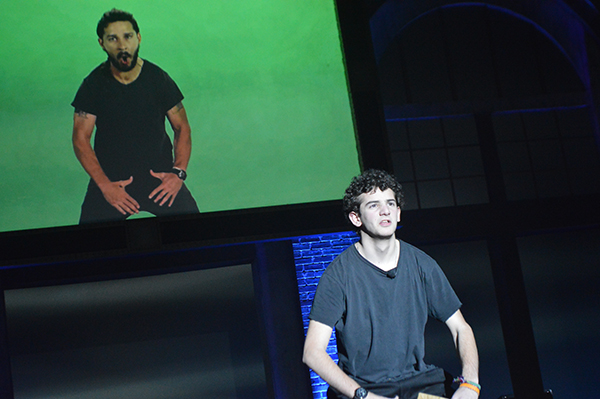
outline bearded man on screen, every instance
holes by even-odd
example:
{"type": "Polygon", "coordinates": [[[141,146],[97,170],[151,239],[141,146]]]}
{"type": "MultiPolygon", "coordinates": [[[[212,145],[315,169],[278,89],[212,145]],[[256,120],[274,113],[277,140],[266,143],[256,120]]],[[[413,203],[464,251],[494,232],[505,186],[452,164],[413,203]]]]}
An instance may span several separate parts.
{"type": "Polygon", "coordinates": [[[176,84],[164,70],[154,64],[139,57],[141,37],[137,22],[129,12],[113,9],[104,14],[97,25],[98,43],[108,56],[107,60],[93,70],[83,81],[72,104],[75,109],[72,140],[76,156],[90,178],[86,195],[81,210],[80,223],[121,220],[145,210],[157,216],[195,213],[199,212],[196,202],[184,183],[191,152],[191,130],[182,101],[183,95],[176,84]],[[165,130],[165,118],[169,121],[174,134],[173,144],[165,130]],[[94,147],[91,142],[95,130],[94,147]]]}

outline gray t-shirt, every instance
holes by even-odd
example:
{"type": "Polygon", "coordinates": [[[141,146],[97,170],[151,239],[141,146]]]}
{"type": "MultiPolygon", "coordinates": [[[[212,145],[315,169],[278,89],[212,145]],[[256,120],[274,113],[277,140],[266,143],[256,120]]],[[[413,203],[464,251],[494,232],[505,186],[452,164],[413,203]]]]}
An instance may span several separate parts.
{"type": "Polygon", "coordinates": [[[424,363],[424,329],[429,316],[444,322],[461,307],[461,303],[437,263],[420,249],[400,240],[400,254],[396,274],[393,278],[360,255],[354,245],[350,246],[329,265],[320,279],[309,318],[335,328],[338,349],[339,365],[349,376],[361,383],[375,383],[400,380],[432,368],[424,363]]]}

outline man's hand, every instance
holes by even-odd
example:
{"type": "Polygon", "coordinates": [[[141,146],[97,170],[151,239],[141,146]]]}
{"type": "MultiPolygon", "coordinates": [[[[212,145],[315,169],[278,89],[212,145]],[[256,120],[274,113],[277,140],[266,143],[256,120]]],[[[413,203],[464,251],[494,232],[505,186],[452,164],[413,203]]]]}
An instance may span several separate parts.
{"type": "Polygon", "coordinates": [[[139,209],[140,207],[136,200],[127,193],[125,189],[126,186],[132,183],[134,177],[131,177],[127,180],[117,181],[104,184],[98,186],[102,192],[106,201],[124,215],[131,215],[139,213],[139,209]]]}
{"type": "Polygon", "coordinates": [[[161,180],[161,184],[155,189],[152,192],[149,196],[150,199],[154,198],[154,202],[159,204],[161,206],[168,202],[169,207],[173,204],[174,200],[182,186],[183,182],[178,176],[173,173],[168,172],[156,173],[154,171],[150,170],[152,176],[161,180]]]}
{"type": "Polygon", "coordinates": [[[455,392],[452,397],[452,399],[477,399],[479,395],[478,393],[471,389],[466,387],[459,387],[455,392]]]}

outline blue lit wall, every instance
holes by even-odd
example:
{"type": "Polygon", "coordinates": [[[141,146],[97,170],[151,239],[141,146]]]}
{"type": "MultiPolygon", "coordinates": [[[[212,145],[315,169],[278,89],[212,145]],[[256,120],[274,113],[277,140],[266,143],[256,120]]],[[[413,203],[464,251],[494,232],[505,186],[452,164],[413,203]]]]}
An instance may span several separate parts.
{"type": "MultiPolygon", "coordinates": [[[[309,321],[308,317],[318,282],[324,270],[334,258],[350,245],[358,241],[358,236],[353,232],[338,233],[299,237],[292,240],[293,245],[301,307],[305,334],[307,330],[309,321]]],[[[311,382],[315,399],[326,398],[326,393],[328,386],[318,375],[311,370],[311,382]]],[[[332,334],[327,351],[333,359],[338,362],[335,335],[332,334]]]]}

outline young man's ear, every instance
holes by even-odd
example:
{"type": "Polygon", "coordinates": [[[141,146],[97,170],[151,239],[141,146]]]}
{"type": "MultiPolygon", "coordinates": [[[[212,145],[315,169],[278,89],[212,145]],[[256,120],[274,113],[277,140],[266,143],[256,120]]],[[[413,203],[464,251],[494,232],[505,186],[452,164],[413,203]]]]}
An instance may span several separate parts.
{"type": "Polygon", "coordinates": [[[356,212],[353,211],[348,214],[348,217],[350,221],[355,227],[359,228],[362,226],[362,222],[357,212],[356,212]]]}

